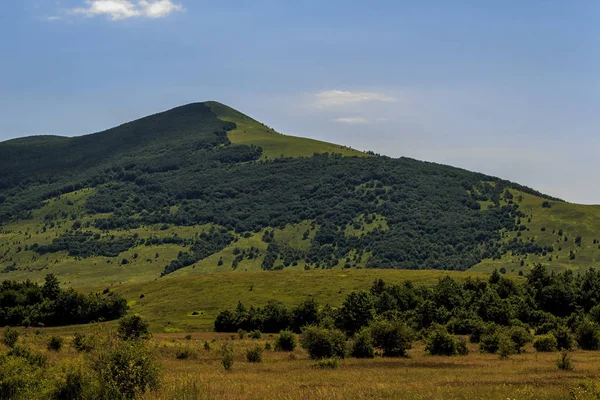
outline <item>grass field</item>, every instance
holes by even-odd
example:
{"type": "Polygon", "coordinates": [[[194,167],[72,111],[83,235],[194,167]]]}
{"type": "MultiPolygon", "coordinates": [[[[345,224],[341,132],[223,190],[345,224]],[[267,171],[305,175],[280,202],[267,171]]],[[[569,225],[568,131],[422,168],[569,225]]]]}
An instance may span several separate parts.
{"type": "MultiPolygon", "coordinates": [[[[555,364],[559,353],[537,353],[529,346],[524,354],[510,356],[508,360],[500,360],[497,355],[479,354],[478,345],[470,344],[470,354],[466,356],[445,357],[426,355],[423,343],[415,343],[407,358],[377,358],[370,360],[349,359],[341,360],[337,369],[316,368],[303,349],[296,349],[292,354],[267,350],[263,351],[263,362],[256,364],[247,363],[244,350],[258,345],[263,348],[266,342],[273,343],[275,335],[265,335],[260,339],[240,339],[235,335],[208,333],[193,333],[190,340],[186,340],[183,334],[155,334],[149,343],[156,353],[161,367],[161,389],[144,396],[146,400],[171,399],[191,400],[196,399],[389,399],[516,399],[520,400],[557,399],[596,399],[600,390],[598,367],[600,363],[600,352],[576,351],[572,352],[575,371],[560,371],[555,364]],[[225,371],[220,362],[219,348],[226,342],[232,343],[235,351],[235,361],[231,371],[225,371]],[[187,359],[175,359],[177,349],[190,349],[191,357],[187,359]],[[210,343],[211,350],[204,350],[205,341],[210,343]]],[[[70,335],[64,333],[65,345],[60,353],[45,350],[50,331],[43,329],[36,332],[31,328],[25,331],[21,341],[28,347],[47,355],[52,366],[58,368],[83,362],[85,358],[70,346],[70,335]]]]}
{"type": "Polygon", "coordinates": [[[228,133],[229,140],[235,144],[255,145],[263,147],[263,158],[268,159],[277,158],[281,156],[288,157],[310,157],[317,153],[334,153],[341,154],[345,156],[367,156],[367,154],[350,148],[346,146],[338,145],[311,139],[281,134],[257,121],[222,104],[214,102],[208,102],[206,103],[220,119],[229,122],[233,122],[237,125],[236,129],[228,133]]]}

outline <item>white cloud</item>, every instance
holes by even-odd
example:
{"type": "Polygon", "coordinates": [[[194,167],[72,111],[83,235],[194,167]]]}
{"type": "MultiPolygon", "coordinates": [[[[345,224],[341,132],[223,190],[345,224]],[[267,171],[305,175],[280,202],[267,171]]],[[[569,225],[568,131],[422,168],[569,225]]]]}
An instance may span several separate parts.
{"type": "Polygon", "coordinates": [[[85,15],[90,17],[95,16],[106,16],[114,21],[136,17],[159,18],[164,17],[176,11],[184,11],[183,7],[179,4],[174,3],[170,0],[157,0],[153,1],[141,0],[136,3],[128,0],[86,0],[87,7],[76,8],[71,10],[72,13],[85,15]]]}
{"type": "Polygon", "coordinates": [[[334,107],[365,102],[393,102],[397,100],[393,97],[382,93],[368,92],[355,92],[336,90],[330,90],[317,93],[316,96],[316,104],[320,107],[334,107]]]}
{"type": "Polygon", "coordinates": [[[334,120],[335,122],[354,125],[355,124],[365,124],[369,123],[369,120],[365,118],[361,117],[343,117],[335,119],[334,120]]]}

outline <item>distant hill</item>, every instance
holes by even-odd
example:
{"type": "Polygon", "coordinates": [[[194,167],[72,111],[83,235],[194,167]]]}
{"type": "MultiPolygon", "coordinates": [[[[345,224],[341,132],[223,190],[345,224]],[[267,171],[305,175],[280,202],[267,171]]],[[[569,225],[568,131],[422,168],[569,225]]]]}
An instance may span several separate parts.
{"type": "Polygon", "coordinates": [[[361,152],[348,147],[281,134],[243,114],[218,102],[188,104],[98,133],[76,137],[39,136],[0,142],[0,270],[7,279],[39,279],[52,271],[64,281],[83,286],[149,281],[170,274],[181,276],[214,272],[290,269],[381,268],[464,270],[489,271],[497,267],[515,275],[540,262],[557,269],[594,266],[600,258],[600,208],[572,205],[511,182],[462,169],[404,158],[394,159],[361,152]]]}

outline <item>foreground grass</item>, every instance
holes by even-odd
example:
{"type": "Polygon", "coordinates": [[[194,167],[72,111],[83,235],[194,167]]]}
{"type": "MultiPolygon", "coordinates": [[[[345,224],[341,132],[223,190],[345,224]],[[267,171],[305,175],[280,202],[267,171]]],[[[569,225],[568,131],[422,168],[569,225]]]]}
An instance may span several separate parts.
{"type": "MultiPolygon", "coordinates": [[[[161,371],[161,388],[143,398],[148,400],[177,399],[396,399],[585,399],[596,398],[600,352],[576,351],[572,353],[575,371],[567,372],[558,370],[555,363],[559,353],[536,353],[530,346],[525,354],[511,356],[508,360],[500,360],[497,355],[479,354],[477,345],[470,345],[471,352],[468,356],[446,357],[426,355],[423,344],[417,343],[409,353],[409,358],[377,358],[370,360],[347,359],[339,361],[339,369],[316,369],[303,350],[298,349],[292,354],[265,350],[262,363],[250,364],[245,361],[245,350],[257,345],[264,347],[266,342],[273,343],[274,335],[265,335],[259,340],[232,338],[230,334],[196,333],[187,341],[182,334],[155,334],[150,343],[157,353],[161,371]],[[236,353],[233,369],[227,372],[222,368],[218,350],[222,343],[232,343],[236,353]],[[190,349],[191,357],[183,360],[176,359],[175,352],[182,348],[190,349]],[[211,350],[204,350],[205,340],[210,343],[211,350]]],[[[65,348],[59,353],[47,351],[45,347],[49,334],[47,330],[40,330],[36,335],[31,327],[24,335],[24,344],[48,355],[52,365],[79,362],[82,356],[70,347],[70,337],[65,336],[65,348]]]]}

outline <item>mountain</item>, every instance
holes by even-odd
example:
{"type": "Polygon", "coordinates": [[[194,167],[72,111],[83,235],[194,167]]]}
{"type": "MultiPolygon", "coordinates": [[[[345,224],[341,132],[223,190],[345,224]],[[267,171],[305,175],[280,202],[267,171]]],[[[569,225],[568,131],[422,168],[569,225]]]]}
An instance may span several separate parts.
{"type": "Polygon", "coordinates": [[[540,261],[556,269],[590,267],[600,260],[599,207],[573,205],[512,182],[457,168],[405,158],[395,159],[362,152],[344,146],[284,135],[221,103],[209,102],[186,105],[97,133],[78,137],[38,136],[0,142],[0,269],[7,279],[39,279],[52,271],[64,281],[83,286],[150,281],[159,277],[233,271],[371,268],[428,269],[489,271],[497,267],[508,273],[521,274],[540,261]]]}

